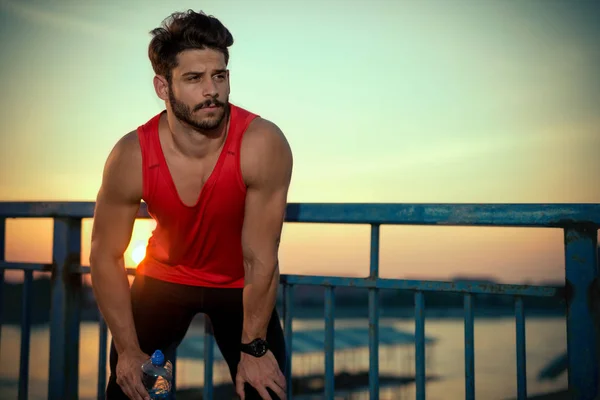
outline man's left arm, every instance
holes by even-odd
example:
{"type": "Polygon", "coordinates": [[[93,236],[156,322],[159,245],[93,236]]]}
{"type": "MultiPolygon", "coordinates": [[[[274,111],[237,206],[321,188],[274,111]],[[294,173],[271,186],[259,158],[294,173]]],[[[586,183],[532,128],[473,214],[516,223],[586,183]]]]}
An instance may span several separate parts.
{"type": "Polygon", "coordinates": [[[257,338],[266,339],[267,328],[275,305],[279,279],[278,251],[287,202],[287,195],[291,179],[293,160],[291,149],[281,130],[272,123],[262,120],[254,131],[246,134],[242,166],[247,186],[245,213],[242,234],[242,243],[245,272],[245,284],[243,294],[244,315],[242,337],[242,343],[248,343],[257,338]]]}
{"type": "MultiPolygon", "coordinates": [[[[241,164],[242,174],[247,187],[245,213],[242,231],[242,243],[245,273],[245,283],[243,291],[243,326],[241,342],[246,345],[257,339],[266,340],[267,330],[275,305],[279,278],[278,249],[287,203],[287,195],[291,177],[293,160],[291,150],[282,132],[274,124],[260,119],[253,128],[246,131],[242,144],[241,164]]],[[[242,400],[245,399],[244,384],[248,383],[255,388],[263,399],[271,399],[267,389],[271,389],[280,399],[286,399],[286,381],[272,351],[268,350],[263,356],[257,357],[241,352],[236,379],[236,391],[242,400]]]]}

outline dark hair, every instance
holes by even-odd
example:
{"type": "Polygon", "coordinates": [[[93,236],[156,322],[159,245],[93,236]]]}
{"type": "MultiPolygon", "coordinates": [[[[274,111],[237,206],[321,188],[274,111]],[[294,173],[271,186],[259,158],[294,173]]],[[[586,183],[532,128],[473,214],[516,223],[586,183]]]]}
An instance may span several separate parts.
{"type": "Polygon", "coordinates": [[[177,55],[184,50],[209,48],[223,53],[226,65],[229,60],[229,54],[228,47],[232,45],[234,41],[231,33],[216,17],[206,15],[203,11],[197,12],[189,10],[185,12],[176,12],[172,14],[163,21],[160,27],[154,29],[150,32],[153,36],[148,49],[148,55],[154,71],[157,75],[164,75],[170,82],[172,69],[177,66],[177,55]]]}

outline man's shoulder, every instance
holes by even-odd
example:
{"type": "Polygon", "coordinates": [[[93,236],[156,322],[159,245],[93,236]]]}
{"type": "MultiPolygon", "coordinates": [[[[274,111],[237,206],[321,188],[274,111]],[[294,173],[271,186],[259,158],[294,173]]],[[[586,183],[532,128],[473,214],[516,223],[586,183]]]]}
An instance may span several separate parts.
{"type": "Polygon", "coordinates": [[[154,115],[144,123],[120,137],[114,146],[113,151],[117,150],[125,155],[132,155],[141,157],[141,141],[147,141],[149,136],[153,130],[157,130],[162,114],[163,116],[164,111],[162,111],[154,115]]]}
{"type": "Polygon", "coordinates": [[[137,128],[121,136],[115,144],[111,153],[120,158],[134,158],[141,157],[141,148],[139,140],[137,128]]]}
{"type": "Polygon", "coordinates": [[[143,192],[142,169],[142,160],[140,147],[136,131],[134,130],[124,135],[116,142],[107,158],[104,169],[102,183],[102,193],[109,198],[127,199],[127,201],[137,202],[141,199],[143,192]]]}
{"type": "Polygon", "coordinates": [[[291,148],[282,130],[273,122],[257,116],[251,123],[243,137],[241,149],[241,164],[242,174],[247,185],[267,179],[272,179],[277,182],[276,174],[285,177],[291,173],[293,158],[291,148]]]}
{"type": "Polygon", "coordinates": [[[135,176],[137,171],[141,171],[142,161],[141,147],[138,139],[137,130],[133,130],[120,137],[114,145],[107,158],[106,169],[112,175],[121,175],[130,177],[135,176]]]}
{"type": "Polygon", "coordinates": [[[262,150],[266,150],[273,147],[277,148],[284,147],[289,147],[287,139],[281,128],[273,122],[260,116],[256,116],[249,125],[244,135],[242,143],[243,148],[260,151],[262,150]]]}
{"type": "Polygon", "coordinates": [[[139,148],[138,129],[134,129],[121,136],[122,137],[118,140],[123,143],[124,146],[130,146],[128,147],[132,149],[136,148],[139,148]]]}

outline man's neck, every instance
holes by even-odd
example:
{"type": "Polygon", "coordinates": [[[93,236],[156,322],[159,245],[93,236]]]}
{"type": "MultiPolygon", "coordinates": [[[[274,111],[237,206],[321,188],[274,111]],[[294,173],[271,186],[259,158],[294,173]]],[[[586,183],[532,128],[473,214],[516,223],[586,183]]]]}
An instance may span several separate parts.
{"type": "Polygon", "coordinates": [[[229,115],[226,115],[220,125],[213,130],[204,130],[200,131],[186,124],[182,123],[174,116],[167,113],[167,118],[165,126],[167,128],[173,148],[178,152],[187,157],[201,159],[218,150],[221,146],[226,138],[229,125],[229,115]]]}

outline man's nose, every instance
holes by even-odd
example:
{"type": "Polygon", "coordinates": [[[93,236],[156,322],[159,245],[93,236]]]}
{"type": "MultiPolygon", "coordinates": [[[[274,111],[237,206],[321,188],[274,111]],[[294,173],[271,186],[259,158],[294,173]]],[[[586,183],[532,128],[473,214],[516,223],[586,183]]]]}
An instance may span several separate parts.
{"type": "Polygon", "coordinates": [[[203,95],[206,97],[215,97],[218,93],[217,88],[213,80],[211,79],[210,79],[203,83],[203,95]]]}

